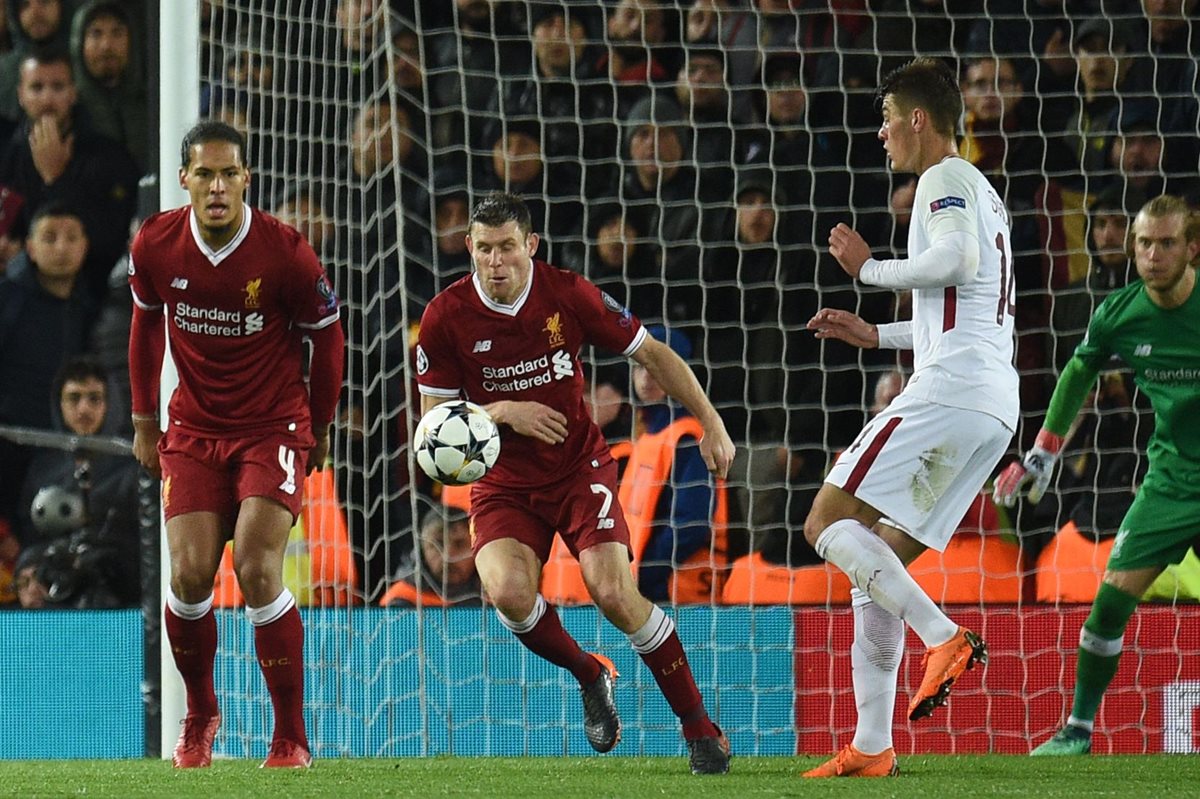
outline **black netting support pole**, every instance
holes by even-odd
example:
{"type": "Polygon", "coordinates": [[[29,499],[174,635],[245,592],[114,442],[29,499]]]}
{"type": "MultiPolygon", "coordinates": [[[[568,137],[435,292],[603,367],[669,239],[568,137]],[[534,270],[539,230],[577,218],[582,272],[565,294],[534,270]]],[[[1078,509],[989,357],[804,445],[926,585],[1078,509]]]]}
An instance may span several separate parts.
{"type": "Polygon", "coordinates": [[[160,662],[161,609],[160,582],[160,550],[161,542],[159,481],[143,471],[139,483],[139,517],[142,609],[144,641],[144,658],[142,688],[145,716],[145,736],[144,755],[149,758],[161,757],[161,695],[160,662]]]}

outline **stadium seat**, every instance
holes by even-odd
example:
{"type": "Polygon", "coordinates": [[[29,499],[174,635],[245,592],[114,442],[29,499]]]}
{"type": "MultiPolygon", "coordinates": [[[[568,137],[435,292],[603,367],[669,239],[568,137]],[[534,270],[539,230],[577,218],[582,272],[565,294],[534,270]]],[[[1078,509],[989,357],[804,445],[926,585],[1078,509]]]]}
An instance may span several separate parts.
{"type": "Polygon", "coordinates": [[[1097,542],[1081,533],[1073,521],[1067,521],[1037,557],[1035,582],[1037,601],[1051,603],[1091,603],[1094,599],[1103,576],[1108,558],[1116,538],[1108,538],[1097,542]]]}
{"type": "Polygon", "coordinates": [[[835,566],[821,565],[792,568],[767,561],[759,551],[735,560],[723,588],[722,603],[728,605],[767,605],[776,604],[809,605],[848,604],[850,599],[850,584],[848,578],[835,566]]]}

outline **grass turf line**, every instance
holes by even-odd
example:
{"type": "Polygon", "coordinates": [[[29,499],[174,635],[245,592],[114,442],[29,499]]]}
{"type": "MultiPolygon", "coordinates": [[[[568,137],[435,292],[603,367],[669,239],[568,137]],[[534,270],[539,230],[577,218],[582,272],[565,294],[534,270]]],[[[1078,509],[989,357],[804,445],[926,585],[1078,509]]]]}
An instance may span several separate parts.
{"type": "Polygon", "coordinates": [[[859,799],[902,796],[906,799],[944,799],[948,797],[1036,797],[1044,799],[1147,797],[1153,799],[1195,797],[1200,778],[1200,758],[1185,755],[1101,756],[1070,758],[1033,758],[1005,755],[967,756],[901,756],[902,776],[892,779],[803,780],[797,775],[820,762],[821,758],[734,757],[731,774],[722,777],[689,775],[685,758],[633,758],[607,757],[323,759],[308,771],[263,771],[251,760],[220,760],[211,769],[175,771],[164,761],[0,761],[0,795],[27,797],[256,797],[352,797],[506,797],[566,799],[669,796],[696,799],[707,798],[849,796],[859,799]]]}

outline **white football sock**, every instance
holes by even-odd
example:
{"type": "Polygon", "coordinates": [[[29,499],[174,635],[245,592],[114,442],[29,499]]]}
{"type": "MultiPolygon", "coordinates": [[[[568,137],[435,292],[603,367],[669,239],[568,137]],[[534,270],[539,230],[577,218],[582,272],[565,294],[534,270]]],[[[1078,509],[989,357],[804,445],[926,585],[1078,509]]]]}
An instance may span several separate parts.
{"type": "Polygon", "coordinates": [[[501,623],[515,634],[520,635],[530,632],[536,625],[547,611],[548,605],[541,593],[536,596],[534,605],[528,616],[523,620],[512,620],[497,609],[497,615],[501,623]]]}
{"type": "Polygon", "coordinates": [[[856,730],[852,743],[861,753],[874,755],[893,746],[892,729],[898,674],[903,652],[905,627],[901,620],[877,605],[858,589],[851,589],[851,596],[854,618],[854,641],[851,648],[852,676],[857,712],[856,730]]]}
{"type": "Polygon", "coordinates": [[[294,596],[286,586],[277,597],[265,606],[254,608],[247,605],[245,609],[246,615],[253,626],[263,626],[277,620],[296,605],[294,596]]]}
{"type": "Polygon", "coordinates": [[[847,575],[854,586],[869,596],[875,603],[911,626],[928,649],[946,642],[957,633],[958,625],[947,617],[911,577],[897,555],[881,538],[855,519],[842,519],[828,526],[818,537],[814,548],[821,557],[837,566],[847,575]]]}
{"type": "Polygon", "coordinates": [[[166,599],[166,604],[175,616],[187,620],[196,620],[202,618],[212,609],[214,602],[214,597],[211,593],[198,603],[185,603],[174,594],[173,590],[168,587],[166,599]]]}

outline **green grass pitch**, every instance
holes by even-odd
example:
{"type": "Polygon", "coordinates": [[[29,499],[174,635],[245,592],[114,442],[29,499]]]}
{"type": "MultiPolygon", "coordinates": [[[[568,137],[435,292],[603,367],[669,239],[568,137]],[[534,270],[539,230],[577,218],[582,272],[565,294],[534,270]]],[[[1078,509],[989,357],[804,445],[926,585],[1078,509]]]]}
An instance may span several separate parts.
{"type": "Polygon", "coordinates": [[[801,780],[798,773],[821,761],[817,758],[734,758],[731,774],[721,777],[690,776],[683,758],[588,757],[584,758],[464,758],[319,760],[307,771],[262,771],[254,761],[217,761],[211,769],[176,772],[165,761],[0,761],[0,795],[19,797],[252,797],[259,799],[314,797],[501,797],[577,799],[664,797],[730,799],[746,797],[903,797],[907,799],[963,799],[967,797],[1028,797],[1032,799],[1126,797],[1133,799],[1169,799],[1200,796],[1200,758],[1189,756],[1098,756],[1074,758],[1035,758],[1000,755],[976,756],[910,756],[901,756],[902,775],[893,779],[801,780]]]}

